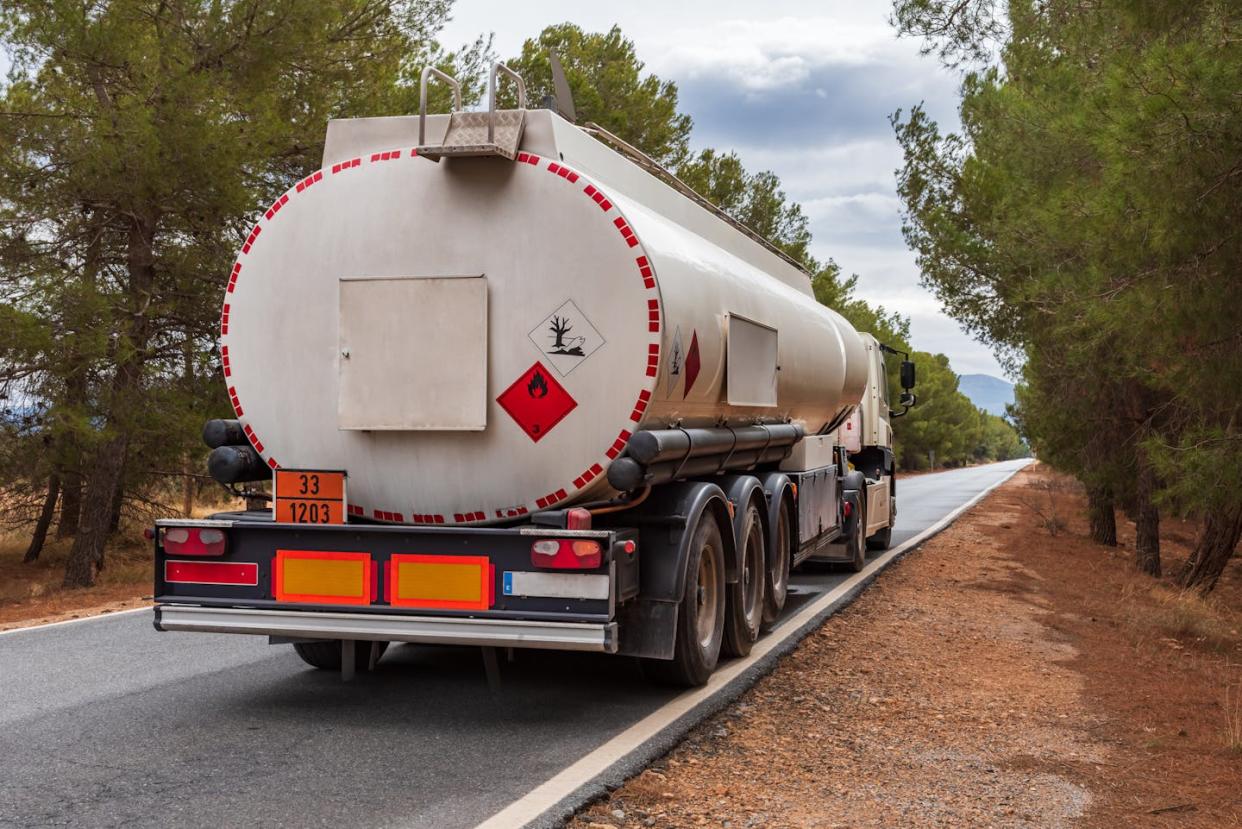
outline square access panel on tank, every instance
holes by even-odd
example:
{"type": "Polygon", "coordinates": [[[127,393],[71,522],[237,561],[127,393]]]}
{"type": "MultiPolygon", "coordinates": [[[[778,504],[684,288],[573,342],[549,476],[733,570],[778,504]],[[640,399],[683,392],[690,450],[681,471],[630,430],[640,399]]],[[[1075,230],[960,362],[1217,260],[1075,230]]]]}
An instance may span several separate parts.
{"type": "Polygon", "coordinates": [[[773,407],[777,405],[778,333],[776,329],[730,313],[727,318],[726,392],[729,405],[752,407],[773,407]]]}
{"type": "Polygon", "coordinates": [[[339,283],[338,427],[344,430],[440,430],[475,431],[485,430],[488,404],[487,385],[488,312],[486,279],[482,276],[433,276],[425,277],[365,277],[342,278],[339,283]]]}

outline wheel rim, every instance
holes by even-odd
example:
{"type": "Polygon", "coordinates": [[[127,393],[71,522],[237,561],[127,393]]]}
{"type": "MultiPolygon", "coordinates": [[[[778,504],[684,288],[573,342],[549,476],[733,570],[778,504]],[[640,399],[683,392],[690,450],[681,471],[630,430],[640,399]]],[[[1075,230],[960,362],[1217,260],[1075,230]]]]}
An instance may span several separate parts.
{"type": "Polygon", "coordinates": [[[696,603],[696,619],[699,644],[704,649],[710,648],[716,634],[716,620],[720,599],[715,550],[708,544],[701,552],[697,578],[696,603]]]}
{"type": "Polygon", "coordinates": [[[746,552],[743,562],[742,582],[743,610],[748,621],[755,619],[762,593],[762,582],[763,562],[762,558],[763,548],[762,528],[756,516],[751,525],[746,539],[746,552]]]}

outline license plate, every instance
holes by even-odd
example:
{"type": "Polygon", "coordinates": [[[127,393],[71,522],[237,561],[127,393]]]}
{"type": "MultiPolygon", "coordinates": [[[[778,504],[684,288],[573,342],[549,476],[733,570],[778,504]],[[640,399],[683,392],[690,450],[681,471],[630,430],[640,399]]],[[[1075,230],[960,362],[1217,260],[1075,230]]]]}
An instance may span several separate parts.
{"type": "Polygon", "coordinates": [[[315,524],[342,524],[346,522],[346,507],[345,472],[333,470],[278,469],[274,475],[273,500],[274,521],[284,523],[315,524]]]}

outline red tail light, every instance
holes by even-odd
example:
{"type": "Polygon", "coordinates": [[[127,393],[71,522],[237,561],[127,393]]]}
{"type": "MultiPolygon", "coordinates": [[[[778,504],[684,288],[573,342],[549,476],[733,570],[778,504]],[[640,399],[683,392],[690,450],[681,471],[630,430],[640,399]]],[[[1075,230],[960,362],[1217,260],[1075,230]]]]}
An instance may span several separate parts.
{"type": "Polygon", "coordinates": [[[598,541],[587,539],[544,539],[533,543],[531,551],[531,562],[536,567],[552,569],[594,569],[600,566],[602,559],[602,551],[598,541]]]}
{"type": "Polygon", "coordinates": [[[162,539],[162,547],[166,554],[181,556],[223,556],[227,549],[227,537],[224,530],[215,528],[183,527],[168,527],[163,530],[162,539]]]}

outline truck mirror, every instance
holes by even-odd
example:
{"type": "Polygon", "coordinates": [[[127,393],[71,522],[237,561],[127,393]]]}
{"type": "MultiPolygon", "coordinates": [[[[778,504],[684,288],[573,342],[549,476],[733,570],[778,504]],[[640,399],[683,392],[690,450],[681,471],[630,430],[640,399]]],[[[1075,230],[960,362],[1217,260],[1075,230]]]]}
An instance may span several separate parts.
{"type": "Polygon", "coordinates": [[[915,364],[909,360],[905,360],[901,363],[900,374],[900,381],[902,388],[907,390],[913,388],[916,382],[916,377],[915,364]]]}
{"type": "Polygon", "coordinates": [[[916,403],[916,396],[912,393],[908,391],[904,391],[900,396],[900,404],[904,407],[913,407],[916,403]]]}

